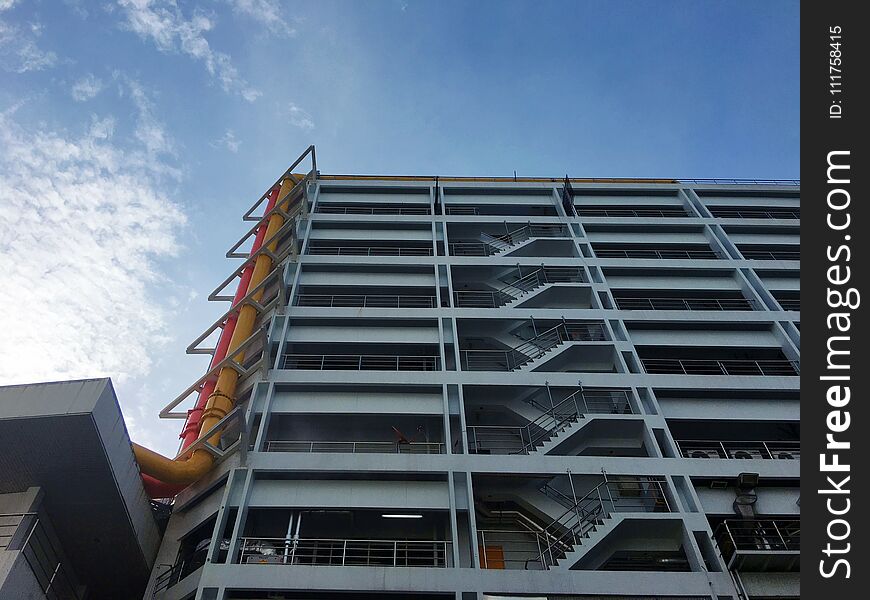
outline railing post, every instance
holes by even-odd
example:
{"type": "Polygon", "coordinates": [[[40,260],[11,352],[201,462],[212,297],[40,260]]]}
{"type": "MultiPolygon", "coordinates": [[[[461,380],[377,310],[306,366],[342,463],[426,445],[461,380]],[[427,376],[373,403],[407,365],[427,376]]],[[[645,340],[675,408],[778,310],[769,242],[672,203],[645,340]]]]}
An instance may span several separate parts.
{"type": "Polygon", "coordinates": [[[347,540],[343,540],[342,559],[342,566],[345,566],[346,562],[347,546],[347,540]]]}

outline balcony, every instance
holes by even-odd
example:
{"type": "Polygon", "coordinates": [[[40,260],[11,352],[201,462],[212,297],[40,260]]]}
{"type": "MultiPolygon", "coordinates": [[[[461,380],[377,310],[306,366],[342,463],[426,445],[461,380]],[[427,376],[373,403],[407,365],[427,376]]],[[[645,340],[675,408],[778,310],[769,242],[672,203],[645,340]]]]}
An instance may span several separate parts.
{"type": "Polygon", "coordinates": [[[578,216],[585,217],[645,217],[662,218],[671,217],[686,218],[691,216],[682,207],[676,206],[646,207],[623,207],[599,208],[575,206],[575,210],[578,216]]]}
{"type": "Polygon", "coordinates": [[[800,550],[800,521],[788,519],[746,520],[729,520],[721,523],[714,532],[714,537],[724,560],[730,570],[750,572],[776,571],[778,572],[798,570],[800,550]]]}
{"type": "Polygon", "coordinates": [[[717,218],[767,219],[800,219],[800,208],[776,208],[748,207],[742,208],[709,206],[708,208],[713,216],[717,218]]]}
{"type": "Polygon", "coordinates": [[[302,307],[355,308],[437,308],[437,300],[434,295],[418,294],[327,294],[301,293],[296,296],[295,305],[302,307]]]}
{"type": "Polygon", "coordinates": [[[307,254],[311,255],[334,256],[368,256],[373,257],[378,256],[382,257],[391,256],[433,256],[433,249],[431,244],[406,244],[382,242],[377,245],[373,245],[362,242],[341,241],[343,242],[311,242],[307,249],[307,254]]]}
{"type": "Polygon", "coordinates": [[[683,359],[670,358],[663,359],[641,358],[646,373],[651,374],[708,375],[753,376],[797,376],[799,372],[798,362],[782,359],[750,360],[743,359],[725,360],[683,359]]]}
{"type": "Polygon", "coordinates": [[[671,260],[716,260],[722,258],[719,253],[706,246],[698,244],[686,245],[682,247],[664,248],[635,247],[612,244],[593,244],[595,255],[599,258],[646,259],[671,260]]]}
{"type": "Polygon", "coordinates": [[[681,454],[685,458],[718,459],[751,460],[800,460],[800,441],[725,441],[695,440],[677,440],[677,445],[681,454]]]}
{"type": "Polygon", "coordinates": [[[614,299],[619,310],[665,310],[688,311],[754,311],[754,302],[743,297],[729,296],[722,295],[718,296],[655,296],[651,297],[631,296],[624,292],[614,291],[614,299]]]}
{"type": "Polygon", "coordinates": [[[334,414],[330,413],[318,414],[279,414],[272,415],[263,448],[264,452],[299,453],[402,454],[441,454],[445,452],[442,422],[439,418],[427,415],[415,415],[382,413],[377,415],[353,413],[334,414]]]}
{"type": "Polygon", "coordinates": [[[319,203],[314,213],[321,214],[358,215],[430,215],[431,213],[429,206],[408,206],[381,204],[341,203],[319,203]]]}
{"type": "Polygon", "coordinates": [[[446,568],[452,565],[452,543],[445,539],[432,539],[438,531],[446,535],[449,530],[446,512],[426,510],[417,512],[363,509],[289,510],[252,509],[236,560],[239,564],[248,565],[377,567],[401,568],[406,567],[446,568]],[[269,533],[283,531],[278,535],[269,533]]]}
{"type": "Polygon", "coordinates": [[[743,257],[748,260],[766,260],[789,261],[796,261],[800,260],[800,251],[791,249],[794,246],[789,246],[778,248],[772,245],[764,246],[739,245],[738,247],[743,257]]]}
{"type": "Polygon", "coordinates": [[[444,568],[449,567],[450,542],[444,541],[372,540],[348,539],[274,538],[254,538],[244,537],[242,541],[239,563],[245,564],[380,567],[421,567],[444,568]]]}
{"type": "Polygon", "coordinates": [[[382,371],[435,371],[440,370],[440,357],[436,355],[391,355],[353,354],[305,354],[289,353],[282,356],[279,368],[293,370],[340,370],[361,371],[365,370],[382,371]]]}

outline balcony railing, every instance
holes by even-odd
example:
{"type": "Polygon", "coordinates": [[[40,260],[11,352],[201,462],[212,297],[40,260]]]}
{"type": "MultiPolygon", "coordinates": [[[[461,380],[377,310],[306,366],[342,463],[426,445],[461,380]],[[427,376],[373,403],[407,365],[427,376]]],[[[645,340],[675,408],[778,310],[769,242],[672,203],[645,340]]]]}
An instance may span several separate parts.
{"type": "Polygon", "coordinates": [[[322,214],[366,215],[429,215],[430,211],[429,207],[394,206],[388,207],[345,206],[333,206],[326,204],[320,204],[314,212],[322,214]]]}
{"type": "Polygon", "coordinates": [[[749,571],[760,570],[787,571],[798,564],[800,549],[800,520],[776,519],[762,520],[748,519],[746,520],[726,520],[717,527],[714,536],[720,551],[729,568],[749,571]]]}
{"type": "Polygon", "coordinates": [[[433,442],[405,442],[383,441],[307,441],[271,440],[265,442],[264,449],[267,452],[325,453],[378,453],[401,454],[444,454],[444,444],[433,442]]]}
{"type": "Polygon", "coordinates": [[[445,205],[445,214],[450,215],[458,215],[465,216],[478,215],[479,213],[478,208],[471,206],[457,206],[445,205]]]}
{"type": "Polygon", "coordinates": [[[647,298],[631,297],[614,297],[619,310],[667,310],[710,311],[753,311],[753,302],[744,298],[679,298],[651,297],[647,298]]]}
{"type": "Polygon", "coordinates": [[[574,207],[578,216],[591,217],[671,217],[686,218],[690,216],[684,209],[676,207],[655,209],[651,208],[638,208],[634,209],[624,208],[588,208],[574,207]]]}
{"type": "Polygon", "coordinates": [[[595,249],[595,253],[598,258],[631,258],[644,259],[711,260],[721,259],[721,257],[718,253],[712,250],[678,250],[634,249],[595,249]]]}
{"type": "Polygon", "coordinates": [[[777,299],[778,303],[784,311],[800,311],[801,306],[800,299],[777,299]]]}
{"type": "Polygon", "coordinates": [[[285,354],[282,358],[281,369],[310,370],[369,370],[392,371],[433,371],[440,370],[440,358],[436,356],[367,355],[351,355],[335,354],[331,355],[309,354],[285,354]]]}
{"type": "Polygon", "coordinates": [[[546,406],[535,400],[527,401],[541,411],[541,415],[523,426],[490,426],[484,425],[467,427],[470,453],[483,454],[529,454],[555,435],[561,432],[589,414],[633,414],[628,392],[624,390],[579,390],[550,406],[546,406]]]}
{"type": "Polygon", "coordinates": [[[711,207],[710,212],[717,218],[737,218],[754,219],[758,218],[767,219],[800,219],[800,209],[763,209],[731,208],[717,208],[711,207]]]}
{"type": "Polygon", "coordinates": [[[454,299],[457,307],[486,308],[494,308],[502,306],[546,284],[553,283],[585,283],[586,281],[583,269],[578,267],[542,267],[520,277],[498,290],[471,290],[454,292],[454,299]]]}
{"type": "Polygon", "coordinates": [[[239,560],[240,564],[267,564],[290,565],[390,567],[425,567],[444,568],[449,566],[451,541],[372,540],[342,539],[255,538],[246,537],[242,539],[239,560]]]}
{"type": "Polygon", "coordinates": [[[0,551],[19,551],[24,558],[47,600],[81,600],[80,587],[74,574],[61,560],[61,552],[36,513],[9,513],[0,515],[0,551]]]}
{"type": "Polygon", "coordinates": [[[689,458],[748,459],[763,459],[800,460],[800,442],[776,441],[767,442],[763,441],[717,441],[695,440],[682,440],[676,442],[683,457],[689,458]]]}
{"type": "Polygon", "coordinates": [[[534,337],[509,350],[460,350],[464,370],[513,371],[543,355],[562,343],[577,341],[603,341],[607,339],[605,329],[601,323],[587,323],[565,322],[538,334],[534,337]]]}
{"type": "Polygon", "coordinates": [[[753,250],[739,250],[745,259],[750,260],[800,260],[800,252],[798,251],[775,250],[771,251],[753,250]]]}
{"type": "Polygon", "coordinates": [[[715,375],[769,376],[794,376],[799,374],[799,367],[796,361],[783,360],[710,360],[688,359],[641,359],[646,373],[653,374],[715,375]]]}
{"type": "Polygon", "coordinates": [[[407,295],[331,295],[309,294],[298,294],[296,298],[296,305],[306,307],[357,308],[433,308],[437,306],[435,296],[407,295]]]}
{"type": "Polygon", "coordinates": [[[376,246],[309,246],[307,253],[311,255],[346,256],[433,256],[433,251],[431,247],[376,246]]]}

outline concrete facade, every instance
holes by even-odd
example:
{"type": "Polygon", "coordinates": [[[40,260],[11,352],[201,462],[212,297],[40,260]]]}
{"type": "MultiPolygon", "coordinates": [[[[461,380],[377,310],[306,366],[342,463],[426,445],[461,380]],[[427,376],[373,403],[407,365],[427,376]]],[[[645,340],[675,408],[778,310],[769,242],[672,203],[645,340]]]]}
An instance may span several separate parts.
{"type": "Polygon", "coordinates": [[[281,300],[261,318],[267,337],[257,367],[239,387],[244,425],[225,440],[229,451],[214,471],[178,495],[145,598],[235,600],[261,598],[568,598],[657,599],[797,598],[799,535],[799,188],[785,183],[573,182],[568,192],[562,182],[315,177],[305,187],[306,209],[296,224],[295,249],[281,265],[281,300]]]}

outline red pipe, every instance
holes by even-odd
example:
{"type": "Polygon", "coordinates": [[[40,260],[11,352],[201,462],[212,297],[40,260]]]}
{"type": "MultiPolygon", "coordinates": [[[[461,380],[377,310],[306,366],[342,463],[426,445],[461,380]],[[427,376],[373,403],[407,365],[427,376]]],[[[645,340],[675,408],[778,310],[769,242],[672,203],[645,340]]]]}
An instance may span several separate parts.
{"type": "MultiPolygon", "coordinates": [[[[179,436],[182,440],[181,449],[184,450],[196,441],[199,432],[201,415],[216,384],[217,379],[213,378],[205,382],[198,396],[197,402],[194,408],[188,411],[186,422],[179,436]]],[[[237,319],[237,313],[233,313],[228,316],[221,332],[210,363],[209,370],[226,357],[237,319]]],[[[153,498],[171,497],[175,495],[186,486],[167,484],[143,473],[142,477],[146,492],[153,498]]],[[[254,262],[250,261],[243,271],[231,306],[235,307],[247,294],[253,271],[254,262]]],[[[257,230],[250,254],[257,252],[265,241],[266,227],[261,225],[257,230]]],[[[273,209],[278,199],[279,188],[275,187],[270,191],[265,210],[266,214],[273,209]]]]}

